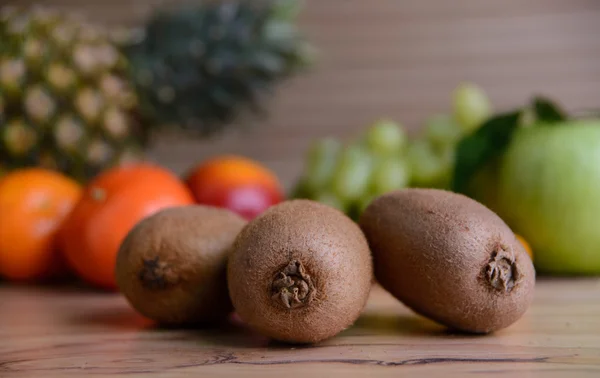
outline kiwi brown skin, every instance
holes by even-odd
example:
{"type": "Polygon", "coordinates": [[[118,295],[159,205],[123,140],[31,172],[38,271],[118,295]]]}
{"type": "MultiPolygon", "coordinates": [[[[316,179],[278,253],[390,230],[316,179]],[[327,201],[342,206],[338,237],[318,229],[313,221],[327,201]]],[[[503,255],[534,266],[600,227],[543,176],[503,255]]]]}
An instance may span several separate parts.
{"type": "Polygon", "coordinates": [[[122,244],[118,253],[115,272],[118,288],[133,308],[142,315],[164,326],[173,327],[197,326],[218,323],[226,319],[232,308],[227,289],[226,276],[226,267],[228,254],[237,235],[247,222],[243,218],[226,209],[199,205],[189,205],[169,208],[158,212],[140,221],[128,234],[122,244]]]}
{"type": "Polygon", "coordinates": [[[368,206],[361,216],[359,222],[369,242],[374,258],[375,275],[381,286],[414,311],[452,329],[470,333],[490,333],[506,327],[518,320],[525,312],[534,297],[535,271],[532,261],[511,230],[500,217],[483,205],[463,195],[436,189],[404,189],[378,197],[368,206]]]}
{"type": "Polygon", "coordinates": [[[235,309],[242,320],[257,332],[280,342],[306,344],[316,343],[332,337],[353,324],[363,310],[369,295],[373,275],[371,254],[366,239],[357,224],[341,212],[331,207],[309,200],[300,199],[286,201],[272,207],[250,222],[238,236],[228,262],[228,277],[229,293],[235,309]]]}

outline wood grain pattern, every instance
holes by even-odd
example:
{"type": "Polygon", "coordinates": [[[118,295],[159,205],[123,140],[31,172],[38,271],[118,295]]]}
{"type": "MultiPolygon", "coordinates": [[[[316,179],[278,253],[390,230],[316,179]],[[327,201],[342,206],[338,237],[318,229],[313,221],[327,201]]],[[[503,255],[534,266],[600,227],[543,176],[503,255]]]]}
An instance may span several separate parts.
{"type": "Polygon", "coordinates": [[[134,313],[120,295],[82,291],[74,289],[50,289],[0,286],[0,378],[32,377],[65,377],[90,375],[112,377],[135,377],[240,376],[259,377],[306,376],[349,377],[371,375],[396,377],[400,374],[433,377],[463,376],[532,377],[600,377],[600,279],[560,280],[541,279],[538,284],[534,303],[525,316],[511,327],[489,336],[472,336],[449,333],[443,327],[414,314],[378,287],[373,290],[366,310],[356,324],[336,337],[318,345],[299,347],[273,343],[237,325],[218,330],[160,330],[134,313]]]}
{"type": "MultiPolygon", "coordinates": [[[[544,93],[562,102],[570,109],[599,106],[600,91],[600,2],[592,0],[506,0],[497,2],[474,0],[439,1],[383,0],[307,0],[300,24],[321,53],[318,65],[312,72],[282,85],[270,107],[270,117],[256,127],[244,132],[231,131],[211,141],[200,142],[169,136],[162,136],[150,151],[150,156],[179,172],[186,170],[193,162],[218,153],[239,153],[261,160],[274,169],[289,186],[301,170],[303,153],[311,139],[327,135],[349,138],[376,118],[386,115],[401,121],[412,130],[417,130],[428,115],[449,110],[449,94],[460,81],[471,80],[480,84],[487,90],[498,109],[520,105],[535,93],[544,93]]],[[[112,24],[138,24],[160,4],[176,4],[183,0],[3,0],[9,3],[42,3],[82,11],[94,20],[112,24]]]]}

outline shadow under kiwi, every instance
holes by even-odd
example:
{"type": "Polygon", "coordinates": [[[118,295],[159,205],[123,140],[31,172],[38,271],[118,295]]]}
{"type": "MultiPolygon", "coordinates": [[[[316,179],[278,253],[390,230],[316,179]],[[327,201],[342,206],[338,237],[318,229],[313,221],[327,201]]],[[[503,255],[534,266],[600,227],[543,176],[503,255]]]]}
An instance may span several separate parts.
{"type": "Polygon", "coordinates": [[[204,346],[208,345],[212,346],[234,348],[266,348],[271,346],[272,341],[268,338],[255,332],[247,327],[242,327],[228,323],[222,324],[216,327],[196,328],[190,330],[190,338],[193,337],[193,339],[204,346]]]}
{"type": "Polygon", "coordinates": [[[399,315],[387,314],[364,314],[355,322],[354,326],[345,331],[348,335],[352,335],[352,332],[363,335],[367,333],[371,335],[386,335],[391,336],[395,335],[406,336],[413,336],[439,338],[442,337],[455,338],[480,338],[494,335],[496,332],[488,333],[479,333],[466,331],[449,327],[434,321],[418,314],[408,315],[403,314],[399,315]]]}
{"type": "Polygon", "coordinates": [[[471,334],[450,329],[429,319],[416,314],[412,315],[398,314],[382,314],[368,313],[360,316],[353,326],[344,331],[343,334],[348,336],[355,335],[382,335],[393,336],[395,335],[402,336],[439,337],[446,336],[470,336],[471,334]]]}
{"type": "Polygon", "coordinates": [[[31,290],[41,293],[78,293],[87,291],[78,278],[71,276],[64,276],[66,277],[50,278],[43,278],[27,280],[13,280],[0,277],[0,287],[31,290]]]}
{"type": "Polygon", "coordinates": [[[95,326],[114,329],[138,331],[146,333],[153,333],[169,335],[178,340],[206,345],[225,347],[248,348],[264,347],[269,346],[270,340],[258,334],[247,327],[233,313],[221,321],[213,322],[204,322],[189,324],[162,324],[144,317],[129,307],[120,306],[109,308],[104,308],[92,313],[80,314],[68,320],[71,324],[83,326],[95,326]]]}
{"type": "Polygon", "coordinates": [[[145,330],[150,330],[155,327],[154,323],[150,320],[141,316],[131,309],[123,306],[107,308],[105,307],[92,311],[94,312],[88,311],[74,315],[68,320],[70,324],[81,326],[86,326],[108,328],[112,329],[145,330]]]}

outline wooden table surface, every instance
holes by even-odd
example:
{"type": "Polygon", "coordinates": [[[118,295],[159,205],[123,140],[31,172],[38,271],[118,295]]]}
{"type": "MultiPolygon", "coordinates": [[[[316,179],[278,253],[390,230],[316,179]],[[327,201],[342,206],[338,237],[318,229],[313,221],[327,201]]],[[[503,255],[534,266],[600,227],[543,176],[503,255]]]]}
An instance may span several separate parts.
{"type": "Polygon", "coordinates": [[[511,327],[490,336],[470,336],[450,333],[436,324],[413,314],[378,287],[374,287],[367,309],[355,325],[336,337],[321,344],[307,347],[296,347],[270,342],[236,324],[220,330],[160,330],[134,313],[120,295],[68,289],[0,286],[0,378],[22,377],[119,376],[136,377],[233,376],[270,377],[345,377],[378,375],[396,377],[402,374],[429,377],[469,376],[520,377],[600,377],[600,278],[586,279],[538,279],[535,302],[524,317],[511,327]]]}

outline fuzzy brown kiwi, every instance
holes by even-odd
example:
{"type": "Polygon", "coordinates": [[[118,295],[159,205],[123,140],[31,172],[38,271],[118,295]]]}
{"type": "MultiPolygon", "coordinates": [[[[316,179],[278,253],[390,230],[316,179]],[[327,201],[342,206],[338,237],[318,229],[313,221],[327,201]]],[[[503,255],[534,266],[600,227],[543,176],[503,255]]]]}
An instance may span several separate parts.
{"type": "Polygon", "coordinates": [[[170,326],[180,326],[212,323],[225,320],[232,309],[228,294],[226,279],[226,267],[228,254],[237,235],[246,223],[244,219],[228,210],[200,205],[191,205],[168,208],[148,217],[141,221],[130,231],[122,244],[118,253],[115,272],[118,288],[136,311],[158,323],[170,326]]]}
{"type": "Polygon", "coordinates": [[[469,333],[488,333],[507,327],[519,319],[525,312],[534,297],[535,271],[530,258],[511,230],[500,217],[483,205],[463,195],[436,189],[406,189],[389,193],[376,199],[366,208],[359,222],[369,242],[374,258],[375,275],[380,284],[395,297],[416,312],[451,328],[469,333]]]}
{"type": "Polygon", "coordinates": [[[366,239],[357,224],[341,212],[329,206],[308,200],[290,200],[272,207],[250,222],[238,236],[228,262],[228,281],[230,297],[237,313],[250,327],[270,338],[289,343],[315,343],[334,336],[354,323],[364,308],[370,291],[372,276],[372,260],[366,239]]]}

